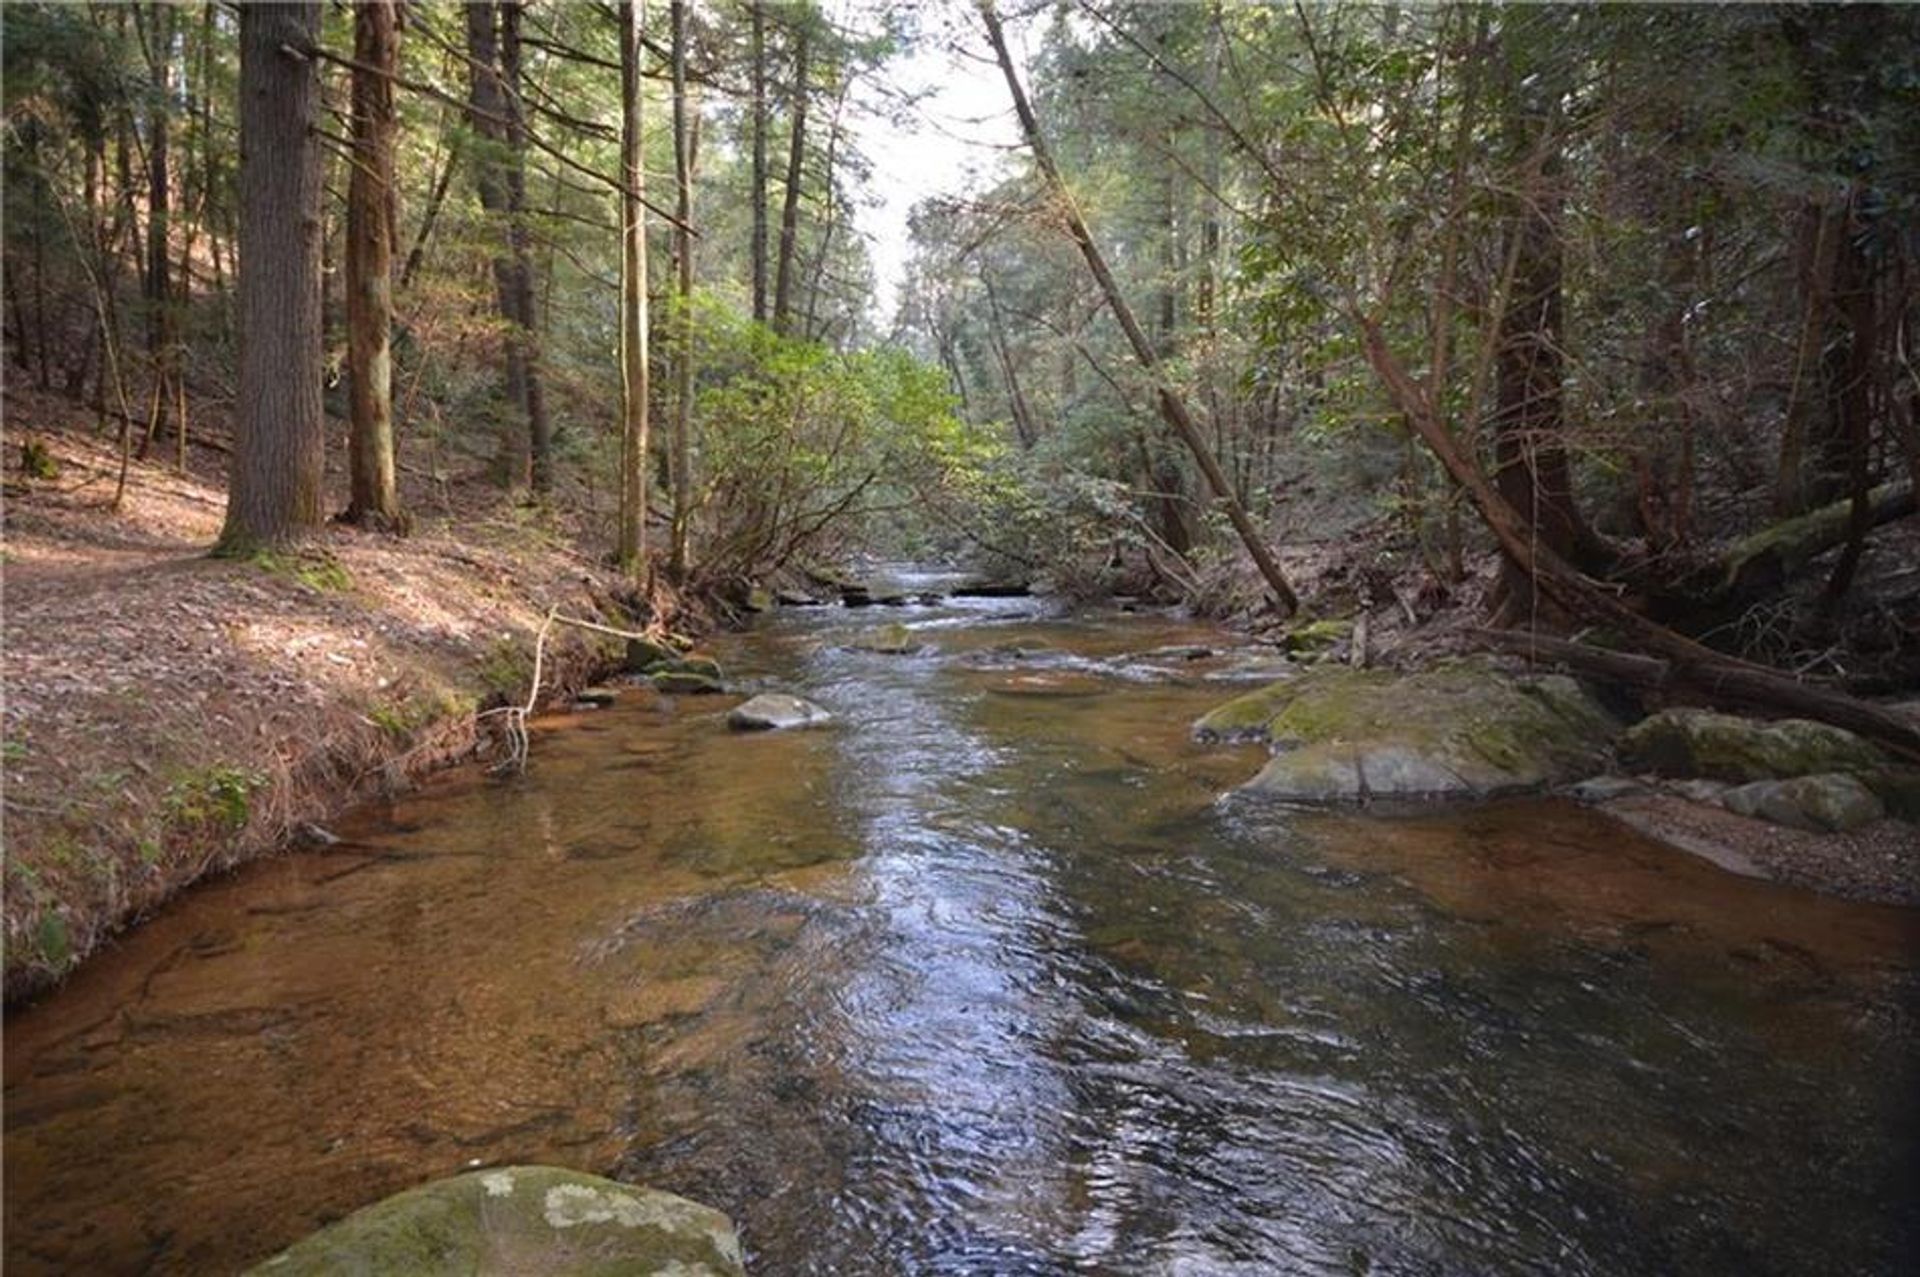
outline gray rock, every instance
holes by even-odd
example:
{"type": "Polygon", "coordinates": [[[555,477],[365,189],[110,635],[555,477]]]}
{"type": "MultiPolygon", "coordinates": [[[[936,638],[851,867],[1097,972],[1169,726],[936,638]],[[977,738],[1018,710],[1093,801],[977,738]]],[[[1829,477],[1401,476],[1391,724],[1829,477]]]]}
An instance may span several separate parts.
{"type": "Polygon", "coordinates": [[[1851,772],[1883,766],[1887,760],[1879,749],[1849,731],[1823,723],[1798,719],[1762,721],[1700,709],[1684,708],[1663,710],[1630,728],[1620,740],[1620,757],[1627,766],[1667,776],[1708,778],[1736,784],[1834,772],[1851,772]]]}
{"type": "Polygon", "coordinates": [[[741,731],[771,730],[809,727],[831,721],[831,714],[820,706],[799,697],[783,693],[761,693],[733,709],[728,716],[728,727],[741,731]]]}
{"type": "Polygon", "coordinates": [[[720,1212],[680,1197],[554,1167],[518,1166],[470,1173],[424,1185],[366,1207],[308,1237],[251,1270],[251,1277],[306,1277],[401,1274],[441,1277],[540,1273],[548,1277],[610,1277],[615,1274],[703,1274],[712,1277],[745,1277],[741,1249],[732,1223],[720,1212]]]}
{"type": "Polygon", "coordinates": [[[1670,792],[1689,801],[1710,805],[1721,804],[1724,796],[1730,787],[1726,782],[1697,778],[1692,778],[1671,783],[1667,787],[1670,792]]]}
{"type": "Polygon", "coordinates": [[[1611,775],[1604,775],[1587,779],[1574,784],[1567,792],[1569,797],[1582,803],[1599,804],[1645,792],[1647,787],[1643,782],[1630,777],[1611,775]]]}
{"type": "Polygon", "coordinates": [[[1774,823],[1817,832],[1845,832],[1885,817],[1885,806],[1872,790],[1849,774],[1832,773],[1781,780],[1755,782],[1730,790],[1724,795],[1723,804],[1732,811],[1774,823]]]}
{"type": "Polygon", "coordinates": [[[573,698],[576,704],[594,706],[608,706],[614,704],[618,699],[619,694],[617,689],[604,686],[594,686],[580,690],[573,698]]]}
{"type": "Polygon", "coordinates": [[[797,591],[783,589],[775,593],[775,600],[781,607],[812,607],[821,606],[821,600],[797,591]]]}

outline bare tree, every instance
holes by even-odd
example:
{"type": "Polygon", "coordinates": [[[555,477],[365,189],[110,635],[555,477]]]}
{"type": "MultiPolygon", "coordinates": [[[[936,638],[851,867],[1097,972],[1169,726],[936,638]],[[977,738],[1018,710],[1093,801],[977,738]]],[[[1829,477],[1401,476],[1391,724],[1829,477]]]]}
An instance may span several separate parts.
{"type": "Polygon", "coordinates": [[[649,418],[647,252],[644,206],[645,191],[642,62],[644,51],[645,0],[621,0],[622,154],[621,228],[622,250],[620,345],[622,376],[622,434],[618,556],[622,566],[636,573],[644,566],[649,418]]]}

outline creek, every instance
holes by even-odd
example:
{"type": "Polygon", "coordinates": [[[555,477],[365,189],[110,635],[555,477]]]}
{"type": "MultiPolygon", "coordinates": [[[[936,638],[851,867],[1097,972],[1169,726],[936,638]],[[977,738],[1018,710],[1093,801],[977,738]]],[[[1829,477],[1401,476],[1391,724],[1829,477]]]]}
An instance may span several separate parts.
{"type": "Polygon", "coordinates": [[[386,1193],[476,1165],[539,1161],[617,1175],[715,1204],[737,1220],[756,1273],[1857,1273],[1901,1270],[1920,1244],[1915,912],[1832,900],[1726,874],[1560,801],[1515,802],[1399,819],[1276,811],[1218,797],[1258,768],[1261,751],[1192,743],[1190,720],[1271,670],[1273,655],[1209,628],[1161,616],[1066,612],[1036,599],[952,599],[909,609],[789,609],[713,646],[739,688],[798,691],[835,713],[825,729],[741,735],[724,728],[731,697],[624,696],[614,707],[538,723],[527,772],[502,782],[470,767],[339,823],[340,845],[257,863],[192,891],[5,1026],[5,1267],[8,1273],[229,1272],[386,1193]],[[860,632],[899,620],[924,649],[903,656],[850,649],[860,632]]]}

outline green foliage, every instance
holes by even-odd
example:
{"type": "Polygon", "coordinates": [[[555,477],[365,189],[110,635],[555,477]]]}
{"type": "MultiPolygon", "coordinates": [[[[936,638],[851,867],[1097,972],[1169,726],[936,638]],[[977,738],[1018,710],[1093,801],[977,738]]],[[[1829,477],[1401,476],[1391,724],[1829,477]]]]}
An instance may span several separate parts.
{"type": "Polygon", "coordinates": [[[184,772],[175,778],[164,793],[163,807],[170,821],[181,824],[212,824],[230,831],[242,828],[250,817],[252,795],[268,781],[262,772],[225,765],[215,765],[184,772]]]}
{"type": "Polygon", "coordinates": [[[962,421],[940,371],[895,346],[849,352],[777,335],[710,296],[702,296],[696,318],[696,365],[701,374],[697,405],[702,444],[699,504],[710,530],[698,570],[714,578],[751,577],[874,531],[913,515],[915,493],[949,484],[965,485],[979,475],[997,452],[990,433],[962,421]]]}

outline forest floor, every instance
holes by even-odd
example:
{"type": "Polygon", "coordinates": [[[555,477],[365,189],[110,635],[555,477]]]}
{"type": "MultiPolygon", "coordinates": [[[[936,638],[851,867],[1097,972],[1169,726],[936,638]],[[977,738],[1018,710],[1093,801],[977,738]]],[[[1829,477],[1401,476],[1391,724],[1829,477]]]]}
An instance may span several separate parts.
{"type": "MultiPolygon", "coordinates": [[[[4,570],[5,977],[8,1000],[51,982],[118,930],[193,880],[298,838],[339,808],[475,748],[474,711],[526,695],[535,636],[547,610],[620,624],[622,581],[576,547],[569,532],[479,480],[428,485],[415,478],[406,498],[418,522],[405,540],[332,525],[300,554],[231,561],[206,556],[223,519],[226,454],[216,443],[194,447],[185,475],[156,458],[132,464],[121,510],[109,509],[119,465],[115,442],[94,434],[85,407],[8,387],[4,570]],[[30,478],[20,468],[24,421],[58,467],[52,478],[30,478]]],[[[578,687],[620,660],[619,641],[560,626],[549,640],[543,690],[550,698],[578,687]]]]}

